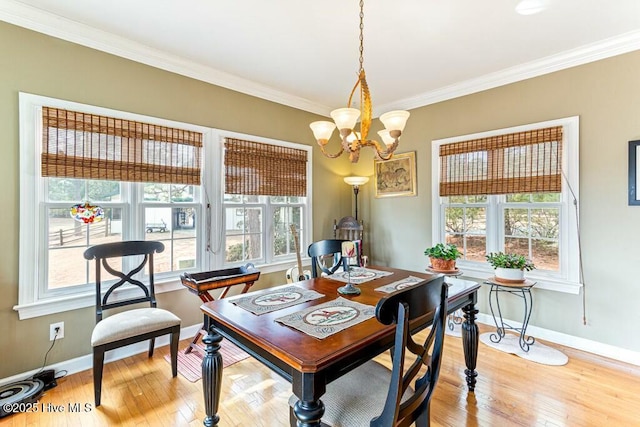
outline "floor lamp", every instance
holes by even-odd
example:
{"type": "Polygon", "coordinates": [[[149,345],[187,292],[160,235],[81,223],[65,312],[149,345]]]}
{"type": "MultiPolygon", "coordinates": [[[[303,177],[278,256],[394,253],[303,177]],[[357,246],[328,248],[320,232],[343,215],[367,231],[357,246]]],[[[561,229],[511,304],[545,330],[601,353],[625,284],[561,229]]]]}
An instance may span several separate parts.
{"type": "Polygon", "coordinates": [[[358,220],[358,200],[359,186],[365,184],[369,181],[369,177],[353,176],[349,176],[344,178],[344,182],[352,186],[355,197],[355,219],[358,220]]]}

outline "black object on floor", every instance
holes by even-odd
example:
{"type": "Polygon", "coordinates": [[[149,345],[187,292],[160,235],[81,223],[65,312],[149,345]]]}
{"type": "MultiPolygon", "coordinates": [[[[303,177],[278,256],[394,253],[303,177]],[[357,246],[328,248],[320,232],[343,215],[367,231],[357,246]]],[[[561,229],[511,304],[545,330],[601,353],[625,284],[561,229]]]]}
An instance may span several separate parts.
{"type": "Polygon", "coordinates": [[[41,380],[44,384],[44,389],[45,391],[57,386],[56,378],[55,377],[55,373],[53,369],[47,369],[49,370],[44,370],[34,375],[33,378],[34,380],[37,379],[41,380]]]}
{"type": "Polygon", "coordinates": [[[36,403],[44,391],[44,382],[39,379],[29,379],[5,385],[0,387],[0,419],[15,412],[25,412],[27,407],[36,403]]]}

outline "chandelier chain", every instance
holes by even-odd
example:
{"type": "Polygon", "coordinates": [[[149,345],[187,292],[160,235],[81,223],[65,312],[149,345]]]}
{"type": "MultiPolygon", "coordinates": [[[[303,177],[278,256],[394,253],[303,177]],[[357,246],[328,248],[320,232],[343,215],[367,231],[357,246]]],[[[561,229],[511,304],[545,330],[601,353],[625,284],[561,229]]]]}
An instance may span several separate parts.
{"type": "Polygon", "coordinates": [[[363,49],[364,51],[363,44],[363,30],[364,26],[363,21],[364,15],[363,10],[364,4],[364,0],[360,0],[360,25],[359,27],[360,31],[359,40],[360,41],[359,50],[360,55],[359,58],[359,63],[360,67],[359,69],[359,73],[363,71],[363,49]]]}
{"type": "Polygon", "coordinates": [[[336,158],[344,153],[348,153],[350,161],[354,163],[358,163],[361,147],[372,147],[375,151],[375,157],[380,160],[390,160],[397,147],[409,115],[409,111],[391,111],[380,116],[380,120],[386,128],[378,133],[382,139],[382,144],[374,139],[368,139],[368,134],[371,127],[373,111],[370,92],[366,79],[364,67],[364,0],[359,0],[360,11],[359,18],[359,67],[358,78],[349,96],[346,108],[339,108],[331,112],[334,123],[324,121],[312,122],[310,126],[323,154],[330,158],[336,158]],[[337,126],[342,142],[340,150],[335,154],[327,152],[325,148],[332,134],[337,126]],[[359,88],[360,104],[358,109],[352,104],[353,98],[359,88]]]}

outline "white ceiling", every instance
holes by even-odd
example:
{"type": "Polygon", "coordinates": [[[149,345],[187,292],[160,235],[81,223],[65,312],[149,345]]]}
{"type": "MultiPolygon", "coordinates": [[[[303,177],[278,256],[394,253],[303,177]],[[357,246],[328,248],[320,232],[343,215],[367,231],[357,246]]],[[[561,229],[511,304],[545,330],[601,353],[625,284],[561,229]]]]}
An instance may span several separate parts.
{"type": "MultiPolygon", "coordinates": [[[[358,71],[359,0],[33,0],[0,0],[0,19],[11,23],[215,84],[320,114],[345,105],[358,71]]],[[[364,64],[376,114],[395,108],[413,108],[630,51],[640,49],[640,0],[550,0],[547,10],[535,15],[523,16],[515,13],[516,0],[366,0],[364,12],[364,64]]]]}

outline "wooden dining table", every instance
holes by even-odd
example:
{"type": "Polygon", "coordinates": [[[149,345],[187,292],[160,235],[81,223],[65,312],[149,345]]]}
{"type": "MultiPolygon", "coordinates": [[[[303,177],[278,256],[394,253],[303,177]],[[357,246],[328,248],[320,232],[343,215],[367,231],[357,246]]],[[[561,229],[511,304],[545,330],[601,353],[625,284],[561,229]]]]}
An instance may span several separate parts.
{"type": "MultiPolygon", "coordinates": [[[[320,426],[325,407],[320,398],[325,393],[327,384],[392,347],[394,334],[394,325],[382,325],[374,317],[322,339],[318,339],[292,327],[286,326],[274,319],[340,298],[337,289],[345,284],[327,276],[294,283],[299,288],[313,290],[324,296],[285,308],[258,315],[233,303],[233,297],[205,303],[200,307],[204,314],[204,329],[208,332],[203,341],[205,352],[202,365],[203,373],[203,390],[206,415],[204,425],[208,427],[216,426],[219,422],[218,409],[223,371],[222,357],[219,352],[221,339],[226,338],[292,384],[292,392],[300,401],[290,413],[292,424],[301,427],[320,426]]],[[[466,366],[465,375],[469,391],[474,392],[477,377],[476,366],[478,347],[478,329],[475,323],[478,283],[469,281],[459,281],[449,288],[448,314],[462,308],[464,315],[462,326],[462,341],[466,366]]],[[[379,300],[387,294],[375,289],[409,277],[440,281],[444,280],[443,275],[417,272],[371,265],[369,269],[388,272],[392,274],[359,284],[360,294],[346,297],[351,301],[375,307],[379,300]]],[[[416,332],[431,325],[432,316],[410,326],[416,332]]],[[[284,285],[268,289],[275,290],[292,285],[284,285]]],[[[244,294],[249,296],[260,291],[244,294]]]]}

